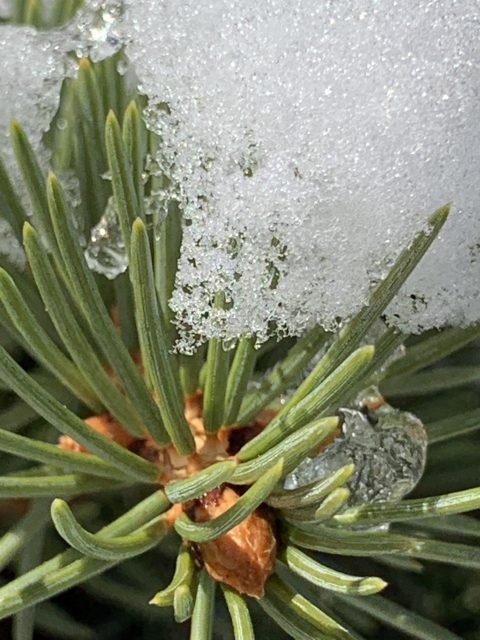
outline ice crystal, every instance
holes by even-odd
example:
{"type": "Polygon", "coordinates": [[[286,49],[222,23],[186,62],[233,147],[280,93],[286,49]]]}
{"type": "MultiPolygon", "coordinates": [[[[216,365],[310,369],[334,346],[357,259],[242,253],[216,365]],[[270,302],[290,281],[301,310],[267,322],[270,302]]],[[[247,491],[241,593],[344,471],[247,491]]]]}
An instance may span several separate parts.
{"type": "Polygon", "coordinates": [[[264,0],[236,3],[227,0],[168,2],[160,0],[129,0],[125,26],[127,49],[149,101],[147,124],[163,138],[161,165],[177,185],[187,221],[176,290],[171,303],[181,323],[204,335],[219,334],[226,338],[255,331],[262,340],[273,320],[280,329],[295,333],[317,321],[331,328],[364,305],[371,286],[383,277],[397,255],[436,207],[453,200],[454,212],[439,241],[388,312],[389,320],[410,331],[450,323],[466,324],[480,318],[478,281],[480,230],[478,207],[480,203],[479,58],[480,27],[478,0],[402,3],[264,0]],[[228,308],[220,313],[210,305],[217,290],[227,292],[228,308]]]}
{"type": "Polygon", "coordinates": [[[92,230],[89,242],[85,251],[85,257],[89,268],[98,273],[102,274],[108,278],[113,279],[126,270],[128,263],[127,257],[116,212],[112,198],[110,198],[105,211],[101,219],[92,230]]]}
{"type": "Polygon", "coordinates": [[[355,469],[347,484],[351,492],[349,506],[365,503],[389,500],[399,500],[413,489],[422,476],[426,459],[427,439],[425,430],[420,420],[411,414],[393,409],[387,406],[369,415],[355,409],[341,409],[341,415],[343,419],[340,435],[315,458],[306,458],[285,480],[285,488],[292,489],[309,484],[325,477],[347,464],[354,463],[355,469]]]}

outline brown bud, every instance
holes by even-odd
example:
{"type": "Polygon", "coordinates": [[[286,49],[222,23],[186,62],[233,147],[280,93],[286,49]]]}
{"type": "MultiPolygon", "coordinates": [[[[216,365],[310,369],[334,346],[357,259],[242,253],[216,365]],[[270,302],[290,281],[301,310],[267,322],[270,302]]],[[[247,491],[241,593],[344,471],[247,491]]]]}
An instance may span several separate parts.
{"type": "Polygon", "coordinates": [[[202,411],[202,394],[199,392],[185,397],[185,418],[189,423],[192,419],[201,417],[202,411]]]}
{"type": "MultiPolygon", "coordinates": [[[[274,569],[276,550],[276,542],[271,523],[265,510],[259,508],[249,515],[245,520],[225,534],[215,540],[197,545],[207,572],[216,580],[227,584],[241,593],[258,598],[263,597],[265,581],[274,569]]],[[[194,510],[195,520],[199,522],[208,521],[221,515],[238,501],[239,495],[229,486],[220,491],[215,490],[196,502],[194,510]]]]}
{"type": "MultiPolygon", "coordinates": [[[[109,438],[121,446],[126,448],[130,446],[134,440],[132,436],[125,431],[121,425],[117,422],[108,414],[104,414],[97,416],[93,416],[85,420],[85,423],[91,427],[95,431],[109,438]]],[[[59,448],[84,453],[89,451],[69,436],[60,436],[58,443],[59,448]]]]}

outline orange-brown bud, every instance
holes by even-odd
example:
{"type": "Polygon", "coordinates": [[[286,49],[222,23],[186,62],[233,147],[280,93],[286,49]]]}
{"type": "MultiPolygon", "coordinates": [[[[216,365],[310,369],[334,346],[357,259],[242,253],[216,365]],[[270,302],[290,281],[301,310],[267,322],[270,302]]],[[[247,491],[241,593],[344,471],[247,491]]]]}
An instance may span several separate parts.
{"type": "MultiPolygon", "coordinates": [[[[267,513],[260,507],[249,515],[245,520],[225,534],[215,540],[197,545],[207,572],[216,580],[228,584],[240,593],[259,598],[263,596],[265,581],[274,569],[276,553],[276,541],[271,523],[267,513]]],[[[195,503],[194,514],[195,520],[201,522],[210,520],[222,514],[239,500],[239,495],[228,486],[220,490],[214,490],[195,503]]]]}
{"type": "MultiPolygon", "coordinates": [[[[134,439],[130,434],[125,431],[121,425],[117,422],[108,414],[104,414],[97,416],[93,416],[85,420],[85,423],[91,427],[95,431],[109,438],[121,446],[127,448],[133,443],[134,439]]],[[[81,445],[69,436],[60,436],[58,443],[59,448],[77,452],[88,452],[86,448],[81,445]]]]}

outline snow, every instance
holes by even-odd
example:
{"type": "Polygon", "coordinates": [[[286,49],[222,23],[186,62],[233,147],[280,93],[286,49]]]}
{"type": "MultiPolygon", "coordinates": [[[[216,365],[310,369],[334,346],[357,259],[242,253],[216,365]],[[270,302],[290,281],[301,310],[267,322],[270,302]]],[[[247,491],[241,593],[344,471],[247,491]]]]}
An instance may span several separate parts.
{"type": "Polygon", "coordinates": [[[233,337],[254,332],[263,340],[274,322],[280,332],[297,334],[316,322],[333,329],[363,306],[370,290],[435,209],[452,200],[452,216],[441,237],[388,312],[388,319],[408,332],[448,324],[465,325],[480,318],[479,278],[480,200],[479,1],[457,0],[382,3],[373,1],[335,2],[268,0],[263,2],[212,0],[207,3],[130,0],[124,27],[128,52],[149,102],[147,124],[164,139],[160,164],[176,185],[187,221],[177,284],[171,303],[188,347],[191,335],[233,337]],[[227,293],[228,309],[215,312],[210,303],[219,289],[227,293]]]}
{"type": "Polygon", "coordinates": [[[4,19],[8,19],[11,15],[12,11],[12,0],[0,0],[0,18],[4,19]]]}
{"type": "Polygon", "coordinates": [[[59,103],[61,85],[69,66],[61,49],[58,45],[57,39],[29,27],[4,25],[0,27],[0,49],[2,53],[0,64],[0,70],[2,81],[2,91],[0,97],[0,139],[2,158],[11,170],[14,166],[13,154],[9,140],[9,126],[13,118],[19,121],[34,149],[42,154],[41,140],[44,133],[48,130],[59,103]]]}
{"type": "Polygon", "coordinates": [[[22,271],[26,264],[26,257],[22,247],[15,235],[11,226],[6,219],[0,218],[0,257],[5,258],[8,263],[22,271]]]}
{"type": "Polygon", "coordinates": [[[162,139],[159,167],[172,179],[172,195],[180,200],[184,213],[184,240],[175,290],[171,302],[181,334],[181,350],[214,335],[229,341],[240,335],[257,334],[259,343],[272,333],[298,335],[315,322],[334,330],[365,304],[370,291],[436,208],[452,201],[452,215],[437,241],[386,313],[387,321],[411,332],[448,325],[465,326],[480,319],[480,180],[480,18],[480,0],[421,0],[415,3],[367,1],[267,0],[263,2],[220,0],[206,2],[155,0],[126,0],[127,14],[122,18],[119,0],[91,0],[62,31],[38,32],[28,27],[0,26],[2,93],[0,100],[0,136],[8,168],[13,164],[7,138],[10,118],[17,117],[37,150],[57,108],[61,83],[70,68],[66,56],[70,49],[99,61],[124,46],[148,101],[145,121],[162,139]],[[211,302],[218,291],[226,293],[226,309],[214,309],[211,302]]]}

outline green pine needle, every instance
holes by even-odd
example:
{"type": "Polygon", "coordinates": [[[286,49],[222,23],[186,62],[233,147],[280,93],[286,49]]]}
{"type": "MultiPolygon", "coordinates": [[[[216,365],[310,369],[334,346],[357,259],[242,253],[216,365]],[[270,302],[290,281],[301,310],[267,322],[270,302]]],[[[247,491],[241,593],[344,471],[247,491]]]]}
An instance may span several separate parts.
{"type": "MultiPolygon", "coordinates": [[[[44,141],[53,154],[48,178],[19,122],[13,121],[9,132],[22,184],[18,184],[0,159],[0,211],[25,249],[28,265],[23,271],[0,258],[0,399],[0,449],[4,473],[0,478],[0,496],[24,511],[6,516],[0,543],[0,566],[17,576],[0,587],[0,618],[13,617],[13,640],[31,640],[38,629],[79,640],[93,640],[97,631],[61,608],[62,602],[45,602],[75,586],[83,585],[86,603],[95,598],[126,610],[121,615],[166,623],[161,607],[172,608],[175,622],[189,622],[191,640],[210,640],[224,629],[215,614],[216,598],[224,598],[235,640],[253,640],[259,617],[243,593],[223,582],[216,590],[217,574],[203,554],[204,545],[234,540],[242,562],[241,525],[252,512],[260,513],[271,529],[272,575],[263,575],[258,602],[263,613],[293,639],[348,640],[389,627],[420,640],[455,640],[458,636],[417,612],[403,607],[412,577],[425,580],[424,561],[470,570],[480,569],[478,519],[463,514],[480,508],[480,488],[454,487],[437,496],[358,504],[353,479],[360,470],[348,463],[306,486],[286,491],[283,480],[307,457],[317,453],[339,434],[339,410],[352,404],[362,390],[377,384],[389,402],[396,399],[425,419],[431,453],[423,487],[476,474],[476,432],[480,427],[480,410],[475,391],[480,375],[475,341],[480,337],[480,325],[433,332],[413,339],[390,327],[372,345],[364,339],[432,244],[448,217],[449,206],[438,209],[371,293],[368,303],[335,337],[316,325],[299,338],[258,343],[255,335],[239,336],[235,345],[226,345],[218,338],[194,337],[201,346],[192,354],[178,354],[176,319],[171,305],[187,220],[167,175],[148,175],[147,166],[163,142],[146,128],[142,116],[143,97],[133,93],[116,69],[123,52],[98,64],[82,57],[76,78],[65,80],[58,115],[68,126],[52,126],[44,141]],[[127,271],[111,281],[89,270],[81,240],[101,218],[108,201],[113,204],[128,263],[127,271]],[[196,506],[217,500],[226,485],[236,492],[237,500],[225,511],[204,522],[195,521],[196,506]],[[112,416],[129,436],[129,446],[120,445],[113,434],[99,433],[83,420],[90,414],[112,416]],[[73,203],[61,184],[64,171],[79,178],[81,202],[73,203]],[[57,447],[57,434],[66,434],[89,453],[57,447]],[[149,199],[161,193],[164,207],[149,215],[149,199]],[[129,509],[102,528],[100,516],[117,513],[124,503],[129,509]],[[169,582],[165,573],[168,557],[176,556],[175,572],[169,582]],[[52,556],[59,534],[68,549],[52,556]],[[167,534],[172,528],[181,539],[180,546],[167,534]],[[28,219],[23,194],[28,198],[32,216],[28,219]],[[390,594],[382,571],[394,587],[390,594]],[[115,566],[110,577],[98,577],[115,566]]],[[[79,7],[79,0],[55,0],[47,13],[43,0],[15,1],[13,22],[43,29],[65,24],[79,7]]],[[[233,551],[224,561],[241,578],[242,565],[233,551]]],[[[220,311],[232,302],[220,290],[211,303],[220,311]]],[[[254,547],[256,531],[249,528],[249,543],[254,547]]],[[[421,588],[427,597],[431,588],[426,581],[421,588]]]]}

